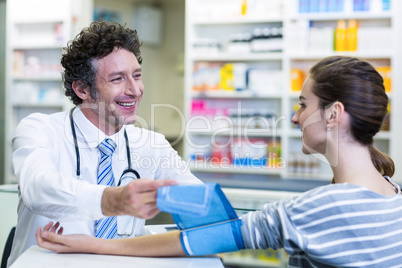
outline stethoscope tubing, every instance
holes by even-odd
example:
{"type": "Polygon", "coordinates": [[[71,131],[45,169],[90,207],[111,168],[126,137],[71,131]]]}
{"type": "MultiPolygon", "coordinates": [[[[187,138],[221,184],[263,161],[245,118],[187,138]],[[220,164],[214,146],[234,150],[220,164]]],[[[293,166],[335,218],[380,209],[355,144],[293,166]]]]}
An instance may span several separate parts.
{"type": "MultiPolygon", "coordinates": [[[[75,107],[71,109],[69,114],[72,133],[74,142],[76,157],[76,174],[79,179],[80,177],[80,154],[78,144],[73,116],[73,114],[75,107]]],[[[137,179],[140,179],[140,175],[136,170],[132,169],[131,162],[131,157],[130,152],[128,135],[127,134],[126,129],[124,129],[125,147],[126,145],[127,162],[128,168],[124,170],[121,176],[121,178],[126,174],[130,172],[134,173],[136,175],[137,179]]],[[[119,187],[122,181],[122,180],[120,179],[117,185],[119,187]]]]}

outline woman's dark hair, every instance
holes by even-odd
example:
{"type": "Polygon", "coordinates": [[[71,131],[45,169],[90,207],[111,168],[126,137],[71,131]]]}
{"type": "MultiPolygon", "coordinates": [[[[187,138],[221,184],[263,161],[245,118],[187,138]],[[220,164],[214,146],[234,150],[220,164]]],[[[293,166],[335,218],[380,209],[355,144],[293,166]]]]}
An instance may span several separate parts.
{"type": "Polygon", "coordinates": [[[314,80],[312,91],[319,99],[320,108],[324,109],[333,103],[337,101],[341,102],[344,106],[351,119],[350,126],[351,132],[355,140],[369,147],[372,161],[377,170],[384,175],[391,176],[394,174],[395,168],[393,160],[387,155],[376,149],[373,144],[373,136],[380,131],[385,116],[387,112],[388,100],[383,83],[383,78],[369,62],[352,57],[338,56],[333,56],[322,59],[310,69],[310,77],[314,80]]]}
{"type": "Polygon", "coordinates": [[[74,80],[84,87],[89,87],[91,96],[97,98],[97,91],[95,82],[96,74],[96,69],[91,62],[95,59],[100,59],[110,54],[116,48],[125,49],[133,53],[140,64],[142,63],[140,48],[141,44],[138,37],[136,30],[130,29],[117,23],[102,21],[92,22],[88,28],[84,28],[65,48],[62,56],[61,63],[64,68],[63,80],[65,89],[65,95],[70,98],[75,105],[81,104],[82,100],[75,93],[72,86],[74,80]]]}

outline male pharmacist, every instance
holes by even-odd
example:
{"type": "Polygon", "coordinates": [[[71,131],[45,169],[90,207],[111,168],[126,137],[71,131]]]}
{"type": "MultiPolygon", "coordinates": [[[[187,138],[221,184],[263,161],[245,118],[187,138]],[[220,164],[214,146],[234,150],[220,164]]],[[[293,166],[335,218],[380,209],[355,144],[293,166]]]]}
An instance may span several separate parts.
{"type": "Polygon", "coordinates": [[[13,141],[13,165],[19,184],[20,199],[18,209],[18,221],[12,249],[8,264],[12,264],[18,256],[31,246],[36,244],[35,233],[37,227],[44,227],[50,220],[62,222],[64,233],[82,233],[104,238],[124,238],[140,235],[146,219],[154,217],[159,211],[156,206],[156,191],[158,187],[175,184],[198,184],[202,182],[188,171],[177,154],[161,134],[132,126],[137,118],[137,111],[145,88],[142,83],[140,43],[136,31],[116,23],[102,22],[92,22],[88,28],[84,28],[68,46],[62,56],[61,63],[64,68],[63,80],[66,94],[76,106],[73,110],[47,115],[35,113],[22,120],[18,126],[13,141]]]}

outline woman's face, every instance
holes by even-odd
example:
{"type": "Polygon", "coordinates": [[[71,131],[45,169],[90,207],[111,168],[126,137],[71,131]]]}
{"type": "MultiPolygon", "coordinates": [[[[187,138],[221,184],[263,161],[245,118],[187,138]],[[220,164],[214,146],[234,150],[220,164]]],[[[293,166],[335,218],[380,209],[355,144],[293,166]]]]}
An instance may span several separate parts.
{"type": "Polygon", "coordinates": [[[302,136],[303,146],[302,151],[306,154],[319,153],[323,154],[326,150],[327,135],[325,115],[324,110],[319,108],[319,98],[312,93],[312,88],[314,81],[312,78],[308,77],[304,83],[299,99],[300,99],[300,107],[292,118],[292,122],[297,125],[299,125],[302,132],[302,136]]]}

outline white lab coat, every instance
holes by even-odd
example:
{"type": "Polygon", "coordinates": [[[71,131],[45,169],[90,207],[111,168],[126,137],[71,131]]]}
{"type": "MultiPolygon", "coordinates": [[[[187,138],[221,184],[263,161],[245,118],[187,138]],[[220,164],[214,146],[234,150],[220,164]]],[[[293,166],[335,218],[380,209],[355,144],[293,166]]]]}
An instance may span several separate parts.
{"type": "MultiPolygon", "coordinates": [[[[69,111],[57,113],[51,115],[39,114],[33,114],[22,120],[18,126],[13,141],[13,165],[19,184],[20,198],[18,208],[18,223],[12,250],[8,265],[14,262],[16,258],[32,245],[36,245],[35,232],[38,227],[42,227],[50,221],[61,221],[64,228],[64,234],[80,233],[94,235],[94,221],[103,217],[101,209],[101,196],[106,186],[97,185],[97,171],[100,155],[97,145],[106,138],[112,138],[118,145],[113,155],[112,164],[116,185],[124,169],[128,167],[123,129],[125,128],[128,134],[132,167],[139,172],[141,178],[158,179],[175,179],[181,184],[198,184],[202,182],[192,175],[185,164],[170,145],[163,135],[144,129],[128,125],[112,136],[107,136],[89,121],[77,106],[73,114],[80,155],[81,178],[76,177],[76,155],[69,118],[69,111]]],[[[131,233],[133,226],[133,217],[118,216],[118,233],[131,233]]],[[[133,236],[140,234],[145,221],[136,219],[133,236]]]]}

